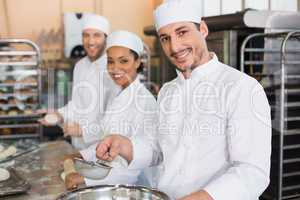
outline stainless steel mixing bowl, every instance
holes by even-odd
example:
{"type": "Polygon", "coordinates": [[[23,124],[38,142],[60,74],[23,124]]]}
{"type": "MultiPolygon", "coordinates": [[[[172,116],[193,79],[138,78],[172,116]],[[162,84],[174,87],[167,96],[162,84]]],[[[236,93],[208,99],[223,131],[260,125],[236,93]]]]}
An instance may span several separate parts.
{"type": "Polygon", "coordinates": [[[157,190],[148,188],[146,187],[138,186],[116,185],[99,185],[97,186],[87,187],[67,192],[59,196],[56,200],[171,200],[166,194],[157,190]]]}

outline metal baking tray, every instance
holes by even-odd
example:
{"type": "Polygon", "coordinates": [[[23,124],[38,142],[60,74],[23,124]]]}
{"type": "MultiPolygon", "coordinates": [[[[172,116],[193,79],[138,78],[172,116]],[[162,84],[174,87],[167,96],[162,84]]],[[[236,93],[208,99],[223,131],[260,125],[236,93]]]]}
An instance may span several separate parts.
{"type": "Polygon", "coordinates": [[[22,103],[24,102],[20,103],[20,105],[16,104],[0,104],[0,107],[1,109],[6,111],[12,108],[19,108],[19,110],[24,110],[27,106],[28,107],[35,109],[39,106],[38,105],[36,102],[36,104],[32,103],[22,103]],[[24,106],[24,109],[22,107],[20,106],[24,106]]]}
{"type": "Polygon", "coordinates": [[[17,71],[8,71],[2,72],[0,76],[16,76],[14,77],[23,76],[29,76],[36,75],[38,74],[37,70],[19,70],[17,71]]]}
{"type": "Polygon", "coordinates": [[[38,123],[19,123],[17,124],[0,124],[0,128],[39,128],[40,126],[40,124],[38,123]]]}
{"type": "Polygon", "coordinates": [[[25,83],[17,82],[15,83],[0,83],[0,87],[17,87],[21,88],[33,86],[37,86],[38,85],[37,82],[29,83],[25,83]]]}
{"type": "Polygon", "coordinates": [[[26,120],[30,118],[35,118],[37,119],[43,116],[40,114],[27,114],[29,115],[23,114],[19,114],[17,115],[0,115],[0,120],[8,120],[13,119],[26,120]]]}
{"type": "Polygon", "coordinates": [[[30,188],[30,184],[24,179],[20,176],[14,168],[10,167],[6,169],[8,170],[10,174],[10,178],[8,180],[4,181],[0,181],[0,197],[11,195],[19,194],[22,193],[26,193],[30,188]]]}
{"type": "Polygon", "coordinates": [[[14,97],[18,99],[19,100],[25,100],[30,97],[34,97],[37,96],[37,92],[33,92],[23,93],[17,92],[15,93],[8,93],[2,94],[0,95],[0,99],[4,99],[4,100],[9,98],[10,97],[14,97]]]}
{"type": "Polygon", "coordinates": [[[0,67],[3,66],[35,66],[39,63],[35,61],[21,61],[19,62],[2,62],[0,63],[0,67]]]}

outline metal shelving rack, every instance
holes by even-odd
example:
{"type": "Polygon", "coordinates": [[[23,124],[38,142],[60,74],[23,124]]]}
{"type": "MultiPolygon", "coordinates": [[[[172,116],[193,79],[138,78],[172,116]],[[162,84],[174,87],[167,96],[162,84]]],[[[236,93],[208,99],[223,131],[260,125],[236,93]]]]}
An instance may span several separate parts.
{"type": "Polygon", "coordinates": [[[294,31],[292,32],[270,33],[258,33],[250,35],[244,40],[241,49],[241,70],[258,79],[264,87],[272,109],[272,148],[271,181],[269,186],[263,196],[266,199],[274,199],[278,200],[291,199],[299,199],[300,195],[300,31],[294,31]]]}
{"type": "Polygon", "coordinates": [[[158,88],[158,85],[151,80],[151,51],[148,45],[144,43],[144,50],[142,55],[141,56],[141,60],[144,65],[143,70],[143,71],[139,73],[143,76],[143,80],[141,80],[142,82],[150,91],[155,97],[157,97],[158,91],[155,90],[155,88],[158,88]]]}
{"type": "Polygon", "coordinates": [[[39,67],[41,57],[39,48],[36,44],[29,40],[23,39],[0,39],[0,93],[0,99],[2,102],[0,104],[0,139],[32,138],[42,138],[42,127],[36,120],[41,116],[35,114],[35,110],[39,108],[41,104],[41,70],[39,67]],[[13,115],[9,115],[9,112],[13,109],[14,111],[13,115]],[[31,98],[31,103],[26,101],[31,98]]]}

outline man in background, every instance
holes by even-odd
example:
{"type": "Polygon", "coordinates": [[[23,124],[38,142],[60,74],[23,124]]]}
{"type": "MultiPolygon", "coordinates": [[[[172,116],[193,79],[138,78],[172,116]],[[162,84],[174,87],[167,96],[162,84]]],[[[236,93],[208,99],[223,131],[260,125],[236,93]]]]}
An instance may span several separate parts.
{"type": "MultiPolygon", "coordinates": [[[[58,119],[56,124],[61,124],[65,136],[71,136],[72,140],[72,145],[77,149],[87,148],[89,145],[94,143],[98,138],[96,128],[97,130],[97,123],[101,120],[107,104],[109,100],[115,96],[119,89],[115,83],[111,79],[106,70],[107,60],[105,53],[106,39],[109,33],[110,27],[108,20],[101,16],[93,14],[86,14],[83,25],[82,36],[82,43],[87,56],[78,61],[75,66],[73,74],[73,84],[71,100],[63,107],[57,110],[41,110],[40,113],[50,113],[58,119]]],[[[47,126],[52,125],[45,118],[40,120],[42,124],[47,126]]]]}

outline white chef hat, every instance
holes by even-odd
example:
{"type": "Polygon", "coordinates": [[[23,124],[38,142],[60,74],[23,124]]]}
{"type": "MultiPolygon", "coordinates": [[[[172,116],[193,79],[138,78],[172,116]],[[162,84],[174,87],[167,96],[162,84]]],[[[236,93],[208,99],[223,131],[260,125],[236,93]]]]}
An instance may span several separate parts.
{"type": "Polygon", "coordinates": [[[201,14],[201,1],[199,0],[166,0],[165,2],[155,9],[154,13],[155,23],[156,29],[157,31],[164,26],[165,26],[172,23],[188,21],[191,22],[200,23],[202,15],[201,14]]]}
{"type": "Polygon", "coordinates": [[[110,25],[108,21],[105,17],[94,14],[89,13],[85,15],[83,23],[83,30],[91,28],[92,29],[96,29],[101,31],[108,35],[110,31],[110,25]]]}
{"type": "Polygon", "coordinates": [[[140,56],[142,53],[144,48],[143,43],[139,36],[131,32],[121,30],[119,31],[115,31],[110,34],[107,38],[106,49],[109,49],[110,47],[117,46],[125,47],[130,49],[137,53],[140,56]]]}

